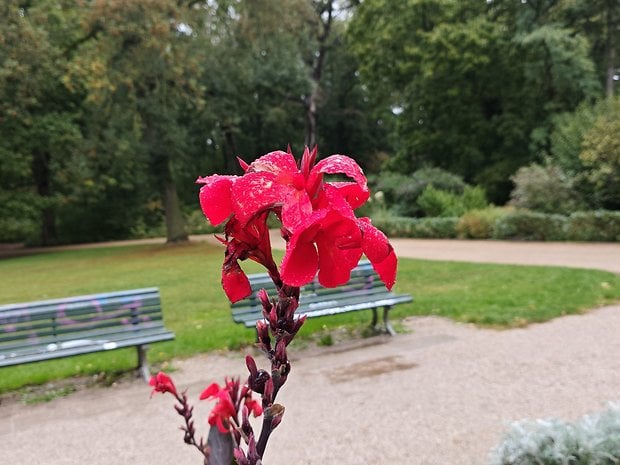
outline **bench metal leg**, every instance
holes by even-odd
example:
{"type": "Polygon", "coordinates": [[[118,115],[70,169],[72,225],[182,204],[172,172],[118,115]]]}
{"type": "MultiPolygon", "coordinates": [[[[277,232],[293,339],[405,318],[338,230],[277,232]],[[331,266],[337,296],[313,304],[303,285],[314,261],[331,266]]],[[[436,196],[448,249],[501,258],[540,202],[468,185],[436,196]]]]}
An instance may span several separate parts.
{"type": "MultiPolygon", "coordinates": [[[[391,325],[388,318],[389,316],[389,311],[391,308],[391,306],[385,306],[383,310],[383,320],[385,332],[393,336],[397,335],[395,331],[391,325]]],[[[375,331],[379,331],[379,328],[377,327],[378,321],[377,308],[372,308],[373,314],[372,318],[371,327],[375,331]]]]}
{"type": "Polygon", "coordinates": [[[396,336],[396,332],[395,331],[391,325],[388,319],[389,315],[389,311],[391,308],[391,306],[386,306],[384,307],[383,318],[386,332],[392,336],[396,336]]]}
{"type": "Polygon", "coordinates": [[[150,372],[147,359],[146,352],[149,346],[145,345],[137,345],[138,357],[138,375],[140,376],[148,383],[150,379],[150,372]]]}

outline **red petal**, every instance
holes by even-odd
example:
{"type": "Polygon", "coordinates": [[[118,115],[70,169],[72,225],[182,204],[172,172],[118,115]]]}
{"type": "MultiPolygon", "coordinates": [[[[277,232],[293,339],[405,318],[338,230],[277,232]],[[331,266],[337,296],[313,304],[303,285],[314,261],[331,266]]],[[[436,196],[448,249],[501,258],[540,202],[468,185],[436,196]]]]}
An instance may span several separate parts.
{"type": "Polygon", "coordinates": [[[315,163],[317,155],[317,147],[315,146],[310,153],[310,151],[306,145],[302,158],[301,163],[301,171],[304,177],[307,178],[311,170],[315,163]]]}
{"type": "Polygon", "coordinates": [[[351,206],[341,194],[341,192],[334,186],[329,184],[325,184],[323,189],[320,194],[315,203],[315,208],[324,208],[336,212],[343,217],[355,220],[355,215],[351,206]]]}
{"type": "Polygon", "coordinates": [[[395,253],[392,249],[387,257],[383,261],[376,263],[372,263],[373,267],[379,276],[386,286],[388,290],[391,290],[394,284],[396,279],[397,267],[397,258],[395,253]]]}
{"type": "Polygon", "coordinates": [[[318,276],[320,284],[326,287],[335,287],[344,284],[349,280],[351,271],[357,264],[362,254],[361,245],[361,236],[360,231],[355,221],[343,218],[334,223],[326,229],[323,229],[316,239],[319,256],[319,272],[318,276]]]}
{"type": "MultiPolygon", "coordinates": [[[[314,232],[307,230],[293,235],[290,242],[287,244],[287,248],[281,264],[281,276],[283,281],[290,286],[303,286],[312,280],[316,274],[318,267],[318,254],[313,242],[315,232],[314,232]]],[[[317,228],[313,226],[313,231],[317,228]]]]}
{"type": "Polygon", "coordinates": [[[270,208],[276,205],[281,205],[290,193],[293,188],[278,183],[275,174],[268,172],[249,172],[237,180],[232,191],[232,200],[234,212],[243,226],[251,217],[265,209],[270,208]]]}
{"type": "Polygon", "coordinates": [[[235,176],[226,176],[215,175],[206,177],[199,177],[196,182],[204,184],[200,190],[199,198],[202,211],[213,225],[218,225],[227,219],[232,212],[231,193],[231,189],[237,177],[235,176]]]}
{"type": "Polygon", "coordinates": [[[332,155],[318,162],[311,172],[309,182],[311,186],[314,182],[314,178],[318,177],[322,174],[336,174],[341,173],[353,179],[358,186],[361,192],[367,192],[368,190],[366,177],[357,163],[350,157],[343,155],[332,155]]]}
{"type": "Polygon", "coordinates": [[[282,207],[282,225],[290,231],[294,232],[305,223],[307,219],[312,213],[312,205],[308,196],[305,190],[296,190],[291,190],[282,207]]]}
{"type": "Polygon", "coordinates": [[[246,297],[251,294],[251,288],[249,280],[244,272],[239,268],[234,268],[222,273],[222,286],[224,291],[231,302],[234,303],[246,297]]]}
{"type": "Polygon", "coordinates": [[[260,157],[249,165],[248,172],[270,172],[276,174],[284,172],[296,173],[298,171],[297,164],[292,154],[281,151],[274,151],[260,157]]]}
{"type": "Polygon", "coordinates": [[[202,400],[209,399],[215,397],[217,393],[221,390],[220,386],[216,383],[212,383],[201,393],[199,399],[202,400]]]}
{"type": "Polygon", "coordinates": [[[363,233],[362,247],[363,251],[370,261],[384,283],[388,289],[391,289],[395,281],[397,264],[397,259],[392,247],[384,233],[379,230],[371,224],[370,218],[358,218],[358,224],[363,233]]]}
{"type": "Polygon", "coordinates": [[[368,199],[370,195],[369,189],[362,189],[357,183],[353,182],[332,182],[331,185],[336,187],[341,196],[345,199],[354,210],[364,204],[368,199]]]}

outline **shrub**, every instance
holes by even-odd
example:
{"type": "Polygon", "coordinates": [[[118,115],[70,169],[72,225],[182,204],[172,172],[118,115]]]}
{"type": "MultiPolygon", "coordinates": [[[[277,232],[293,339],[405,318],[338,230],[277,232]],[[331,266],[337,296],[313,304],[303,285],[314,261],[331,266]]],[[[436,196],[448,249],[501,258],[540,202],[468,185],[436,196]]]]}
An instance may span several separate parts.
{"type": "Polygon", "coordinates": [[[547,214],[525,210],[517,210],[497,219],[493,233],[493,238],[500,239],[512,239],[544,241],[549,240],[564,240],[565,236],[564,231],[567,220],[566,216],[551,214],[547,214]]]}
{"type": "Polygon", "coordinates": [[[473,209],[480,209],[484,208],[488,205],[484,191],[481,187],[477,187],[466,186],[462,194],[458,195],[447,191],[437,189],[432,186],[428,186],[418,198],[418,204],[426,216],[441,217],[446,217],[461,216],[466,212],[473,209]]]}
{"type": "Polygon", "coordinates": [[[458,198],[456,195],[449,192],[437,189],[432,186],[427,186],[417,200],[417,204],[425,215],[431,217],[442,217],[459,216],[463,213],[460,207],[458,198]]]}
{"type": "Polygon", "coordinates": [[[393,209],[398,215],[407,216],[416,216],[421,212],[417,202],[418,198],[427,187],[431,186],[437,189],[459,195],[464,192],[466,185],[462,178],[459,176],[439,168],[431,167],[427,167],[419,169],[410,175],[405,175],[400,173],[386,172],[381,173],[373,186],[373,190],[384,192],[386,204],[393,209]]]}
{"type": "Polygon", "coordinates": [[[458,221],[458,217],[440,218],[423,218],[393,217],[383,216],[379,218],[373,217],[373,224],[389,236],[396,237],[423,238],[457,238],[456,225],[458,221]]]}
{"type": "Polygon", "coordinates": [[[599,210],[601,211],[583,212],[577,212],[570,215],[566,224],[565,239],[573,241],[620,241],[620,211],[611,211],[599,210]]]}
{"type": "Polygon", "coordinates": [[[458,238],[485,239],[492,238],[495,224],[499,218],[512,211],[506,208],[492,207],[487,208],[471,210],[467,212],[459,218],[456,228],[458,238]]]}
{"type": "Polygon", "coordinates": [[[602,412],[585,416],[575,423],[569,423],[555,419],[519,422],[514,424],[502,441],[491,453],[490,465],[611,465],[620,463],[620,404],[610,404],[609,408],[602,412]]]}
{"type": "Polygon", "coordinates": [[[545,213],[555,213],[566,214],[583,207],[583,202],[573,188],[572,183],[558,167],[550,164],[545,166],[534,164],[520,168],[511,179],[516,186],[511,193],[510,204],[518,208],[523,208],[545,213]]]}

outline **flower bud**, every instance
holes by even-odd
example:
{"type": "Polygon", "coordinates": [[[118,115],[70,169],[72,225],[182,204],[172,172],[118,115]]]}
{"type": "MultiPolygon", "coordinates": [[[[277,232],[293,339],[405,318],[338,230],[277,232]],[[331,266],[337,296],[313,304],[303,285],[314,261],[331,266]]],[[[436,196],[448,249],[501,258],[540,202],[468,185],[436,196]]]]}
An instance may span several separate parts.
{"type": "Polygon", "coordinates": [[[266,407],[272,404],[273,400],[274,388],[274,383],[272,378],[270,377],[266,382],[264,388],[264,392],[262,397],[263,399],[263,406],[266,407]]]}
{"type": "Polygon", "coordinates": [[[264,410],[264,415],[265,419],[271,419],[272,423],[271,424],[272,429],[275,429],[279,425],[282,420],[283,415],[286,408],[280,404],[274,404],[270,407],[264,410]]]}

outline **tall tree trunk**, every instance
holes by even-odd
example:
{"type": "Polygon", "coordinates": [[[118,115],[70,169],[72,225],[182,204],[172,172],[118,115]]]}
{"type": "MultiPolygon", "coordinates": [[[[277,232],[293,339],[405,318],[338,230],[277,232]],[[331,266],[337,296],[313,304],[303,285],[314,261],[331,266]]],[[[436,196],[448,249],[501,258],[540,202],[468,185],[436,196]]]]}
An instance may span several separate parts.
{"type": "Polygon", "coordinates": [[[235,138],[232,126],[227,124],[222,127],[222,129],[224,136],[224,147],[225,167],[226,173],[231,174],[238,173],[239,169],[239,165],[236,158],[239,154],[237,147],[235,138]]]}
{"type": "Polygon", "coordinates": [[[185,226],[185,221],[180,206],[177,190],[172,171],[170,158],[167,154],[163,153],[159,146],[156,128],[149,122],[147,122],[144,134],[144,140],[148,148],[151,152],[151,156],[155,177],[163,188],[162,195],[163,199],[167,241],[169,243],[188,241],[188,235],[185,226]]]}
{"type": "Polygon", "coordinates": [[[185,221],[180,206],[176,185],[173,179],[169,164],[168,160],[166,164],[168,168],[164,182],[164,200],[165,218],[167,237],[167,243],[183,242],[188,240],[188,235],[185,226],[185,221]]]}
{"type": "Polygon", "coordinates": [[[304,100],[305,110],[306,126],[305,145],[312,148],[317,142],[317,117],[321,88],[321,80],[328,47],[328,43],[333,17],[334,2],[331,0],[326,2],[316,2],[315,6],[319,24],[320,31],[317,37],[318,49],[306,61],[311,70],[310,73],[311,91],[309,96],[304,100]]]}
{"type": "Polygon", "coordinates": [[[613,98],[614,92],[615,61],[616,55],[615,39],[616,33],[616,27],[615,6],[615,1],[607,5],[606,12],[606,48],[605,52],[606,58],[606,97],[609,99],[613,98]]]}
{"type": "Polygon", "coordinates": [[[307,97],[305,102],[306,118],[305,145],[311,148],[316,145],[317,121],[317,111],[320,89],[320,82],[313,80],[311,81],[312,89],[310,96],[307,97]]]}
{"type": "Polygon", "coordinates": [[[36,187],[37,193],[42,199],[44,205],[41,211],[41,220],[40,243],[45,246],[56,244],[58,241],[56,228],[54,207],[49,202],[52,194],[51,183],[51,167],[50,169],[51,155],[47,152],[36,152],[33,156],[31,168],[36,187]]]}

